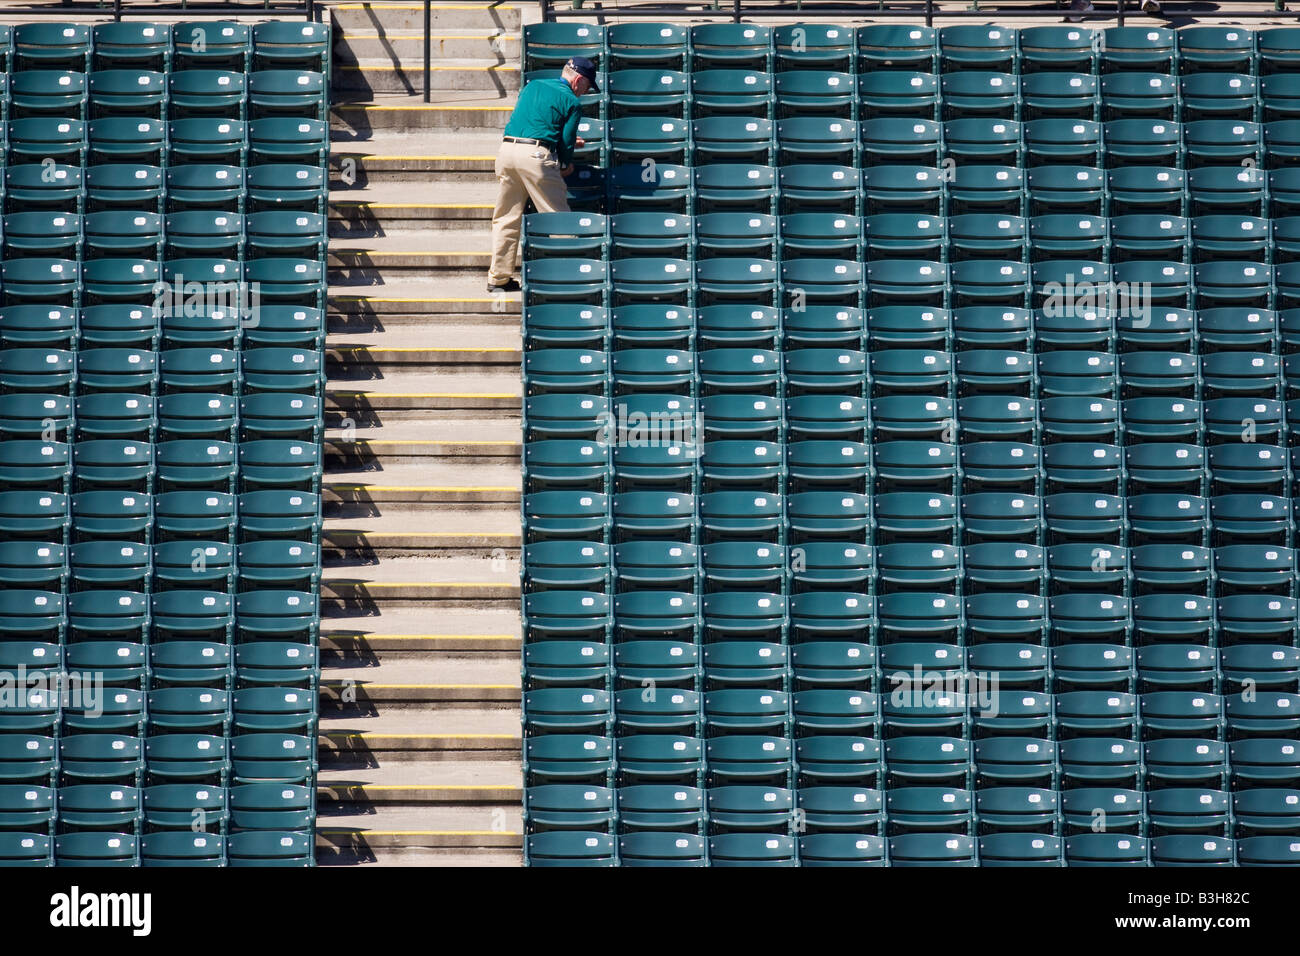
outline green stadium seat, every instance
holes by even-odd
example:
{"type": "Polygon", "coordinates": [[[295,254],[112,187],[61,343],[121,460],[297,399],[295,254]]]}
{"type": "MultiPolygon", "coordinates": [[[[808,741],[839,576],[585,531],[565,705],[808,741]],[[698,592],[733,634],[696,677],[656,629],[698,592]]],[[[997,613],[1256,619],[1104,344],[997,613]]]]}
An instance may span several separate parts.
{"type": "Polygon", "coordinates": [[[878,736],[881,706],[876,694],[841,688],[816,688],[795,692],[791,697],[791,710],[795,737],[804,737],[825,735],[878,736]]]}
{"type": "Polygon", "coordinates": [[[943,127],[935,121],[898,117],[885,117],[861,122],[862,165],[866,167],[904,163],[916,163],[933,168],[939,165],[943,127]]]}
{"type": "Polygon", "coordinates": [[[772,32],[776,71],[796,70],[837,69],[845,71],[853,71],[855,51],[855,31],[838,24],[800,24],[778,26],[772,32]]]}
{"type": "Polygon", "coordinates": [[[878,740],[850,735],[825,735],[798,738],[795,742],[797,765],[801,786],[809,783],[844,784],[862,783],[869,786],[875,782],[880,772],[881,747],[878,740]]]}
{"type": "Polygon", "coordinates": [[[232,771],[231,783],[270,781],[292,783],[313,781],[317,770],[313,739],[305,736],[276,733],[246,733],[231,738],[232,771]]]}
{"type": "Polygon", "coordinates": [[[145,825],[153,831],[167,831],[188,830],[193,834],[192,825],[197,820],[201,827],[198,833],[209,833],[209,827],[220,827],[228,817],[226,787],[201,783],[171,783],[152,785],[144,788],[142,805],[145,825]]]}
{"type": "Polygon", "coordinates": [[[254,166],[266,163],[303,163],[320,167],[324,167],[328,144],[328,126],[323,120],[297,117],[267,117],[253,120],[248,125],[249,157],[254,166]]]}
{"type": "Polygon", "coordinates": [[[63,867],[133,867],[139,864],[139,838],[133,834],[110,832],[86,831],[63,834],[54,838],[56,865],[63,867]]]}
{"type": "MultiPolygon", "coordinates": [[[[273,209],[296,210],[324,215],[326,191],[324,171],[318,167],[296,163],[270,163],[249,168],[247,179],[247,207],[250,212],[268,211],[273,209]]],[[[171,137],[172,144],[177,141],[174,133],[171,137]]]]}
{"type": "Polygon", "coordinates": [[[62,544],[39,541],[7,540],[0,544],[0,580],[9,586],[41,590],[52,590],[56,593],[62,593],[66,575],[67,550],[62,544]],[[55,586],[49,589],[39,587],[46,584],[55,586]]]}
{"type": "Polygon", "coordinates": [[[857,87],[861,108],[870,111],[873,116],[909,116],[933,120],[939,119],[939,79],[932,74],[923,72],[914,73],[905,71],[882,70],[877,72],[862,74],[858,80],[857,87]]]}
{"type": "Polygon", "coordinates": [[[959,25],[941,28],[937,33],[939,58],[942,72],[947,73],[962,70],[992,70],[999,69],[1009,73],[1014,73],[1018,59],[1016,31],[996,27],[969,25],[959,25]]]}
{"type": "Polygon", "coordinates": [[[8,732],[0,736],[0,779],[7,783],[24,782],[29,785],[54,786],[58,763],[59,743],[53,737],[41,736],[20,732],[8,732]]]}
{"type": "Polygon", "coordinates": [[[274,65],[292,66],[325,71],[329,65],[331,41],[331,32],[328,25],[319,23],[282,21],[268,21],[254,25],[251,32],[253,61],[255,67],[274,65]]]}
{"type": "Polygon", "coordinates": [[[1097,51],[1100,45],[1094,30],[1076,26],[1040,26],[1021,29],[1018,33],[1018,42],[1021,70],[1024,74],[1033,75],[1043,72],[1074,70],[1084,73],[1095,73],[1097,51]]]}
{"type": "Polygon", "coordinates": [[[213,69],[186,69],[167,74],[167,97],[170,115],[176,118],[207,115],[239,120],[244,119],[245,101],[249,91],[246,75],[241,72],[213,69]]]}
{"type": "Polygon", "coordinates": [[[1013,120],[1019,117],[1021,106],[1021,93],[1018,78],[1008,73],[994,72],[983,70],[967,70],[957,73],[947,73],[941,79],[942,118],[951,119],[972,116],[992,117],[1013,120]]]}
{"type": "Polygon", "coordinates": [[[1148,866],[1149,841],[1144,838],[1122,834],[1100,833],[1084,833],[1068,837],[1064,840],[1066,865],[1072,867],[1101,866],[1107,867],[1128,866],[1148,866]]]}
{"type": "Polygon", "coordinates": [[[684,118],[692,84],[690,76],[675,70],[659,69],[621,69],[607,75],[602,89],[609,119],[617,119],[625,116],[643,114],[684,118]]]}
{"type": "Polygon", "coordinates": [[[306,831],[311,827],[315,816],[315,802],[313,792],[306,787],[272,783],[244,784],[231,787],[228,794],[230,826],[240,831],[260,831],[273,830],[306,831]]]}
{"type": "MultiPolygon", "coordinates": [[[[271,117],[324,120],[326,108],[326,83],[322,73],[312,70],[276,69],[264,69],[247,74],[247,113],[253,119],[271,117]]],[[[197,110],[198,106],[187,98],[184,102],[176,104],[178,111],[197,110]]],[[[209,111],[204,103],[204,113],[209,111]]]]}
{"type": "Polygon", "coordinates": [[[771,65],[771,27],[750,23],[720,24],[696,24],[691,27],[692,62],[697,75],[702,71],[718,68],[746,68],[768,72],[771,65]]]}
{"type": "Polygon", "coordinates": [[[1068,73],[1047,72],[1026,74],[1021,80],[1023,95],[1023,117],[1031,121],[1046,117],[1056,117],[1090,121],[1097,119],[1099,104],[1097,78],[1085,73],[1068,73]]]}
{"type": "Polygon", "coordinates": [[[700,165],[694,169],[694,198],[696,211],[702,214],[725,211],[771,213],[775,210],[777,193],[776,184],[777,171],[769,166],[729,163],[700,165]]]}
{"type": "Polygon", "coordinates": [[[312,866],[314,861],[314,847],[311,836],[306,832],[272,831],[250,831],[233,833],[227,839],[227,865],[233,867],[255,866],[300,867],[312,866]]]}
{"type": "Polygon", "coordinates": [[[231,651],[228,645],[209,642],[185,640],[152,644],[150,650],[150,667],[153,680],[165,686],[194,684],[224,690],[228,689],[232,675],[231,664],[231,651]]]}
{"type": "Polygon", "coordinates": [[[251,45],[252,30],[247,24],[219,20],[215,21],[194,21],[173,23],[171,27],[174,69],[190,69],[196,66],[226,67],[242,71],[247,68],[251,45]]]}
{"type": "Polygon", "coordinates": [[[1107,830],[1130,831],[1140,826],[1141,796],[1132,791],[1103,789],[1099,784],[1124,784],[1137,781],[1140,771],[1141,745],[1131,740],[1115,737],[1100,736],[1070,738],[1060,743],[1060,760],[1063,782],[1068,785],[1064,798],[1065,822],[1068,829],[1082,824],[1091,828],[1092,822],[1100,817],[1093,811],[1104,811],[1107,830]],[[1077,782],[1076,786],[1069,786],[1071,781],[1077,782]]]}
{"type": "Polygon", "coordinates": [[[633,65],[646,68],[660,66],[675,69],[689,70],[691,65],[689,52],[690,30],[685,27],[663,23],[634,23],[616,24],[606,30],[606,54],[608,58],[607,71],[613,71],[633,65]]]}
{"type": "Polygon", "coordinates": [[[857,28],[856,39],[859,75],[886,70],[919,70],[932,73],[937,72],[937,34],[933,28],[914,24],[874,24],[857,28]]]}
{"type": "Polygon", "coordinates": [[[277,686],[260,686],[236,690],[230,697],[234,728],[241,732],[315,733],[316,723],[315,692],[277,686]]]}
{"type": "Polygon", "coordinates": [[[560,830],[528,835],[524,840],[526,864],[533,867],[549,866],[572,867],[607,867],[616,865],[616,838],[608,834],[595,831],[564,831],[560,830]]]}
{"type": "Polygon", "coordinates": [[[972,867],[976,865],[976,842],[968,835],[956,833],[907,833],[888,839],[888,854],[891,866],[898,867],[914,866],[929,867],[933,866],[972,867]]]}
{"type": "MultiPolygon", "coordinates": [[[[1103,142],[1106,165],[1110,168],[1128,165],[1165,167],[1182,165],[1182,129],[1178,123],[1160,120],[1128,118],[1112,120],[1104,124],[1103,142]]],[[[1212,130],[1203,127],[1198,132],[1207,149],[1212,149],[1208,135],[1212,130]]],[[[1233,153],[1233,147],[1225,149],[1225,155],[1233,153]]],[[[1222,134],[1223,130],[1214,130],[1215,133],[1222,134]]]]}
{"type": "Polygon", "coordinates": [[[889,831],[896,834],[938,835],[930,832],[938,830],[942,833],[969,833],[972,826],[974,800],[969,790],[932,786],[906,786],[887,790],[885,800],[889,831]]]}
{"type": "MultiPolygon", "coordinates": [[[[91,733],[97,736],[118,731],[132,738],[142,736],[145,723],[145,695],[140,690],[112,687],[105,690],[102,701],[94,703],[83,701],[63,708],[61,715],[61,768],[64,776],[91,776],[84,770],[68,766],[75,763],[75,758],[70,760],[70,741],[76,737],[91,733]]],[[[131,771],[121,765],[122,758],[117,749],[107,750],[101,746],[101,750],[92,755],[92,759],[114,761],[118,762],[98,765],[96,776],[124,776],[131,771]]],[[[133,758],[138,764],[139,756],[138,751],[133,758]]]]}
{"type": "Polygon", "coordinates": [[[218,834],[198,834],[173,831],[148,833],[142,836],[140,843],[141,865],[145,867],[218,867],[224,864],[224,838],[218,834]]]}

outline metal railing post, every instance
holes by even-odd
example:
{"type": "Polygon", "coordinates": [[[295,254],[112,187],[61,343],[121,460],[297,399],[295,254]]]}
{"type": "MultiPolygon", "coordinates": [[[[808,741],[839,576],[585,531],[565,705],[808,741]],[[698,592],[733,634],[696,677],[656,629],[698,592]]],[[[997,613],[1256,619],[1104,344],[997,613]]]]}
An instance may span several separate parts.
{"type": "Polygon", "coordinates": [[[431,101],[431,0],[424,0],[423,23],[424,61],[423,96],[425,104],[431,101]]]}

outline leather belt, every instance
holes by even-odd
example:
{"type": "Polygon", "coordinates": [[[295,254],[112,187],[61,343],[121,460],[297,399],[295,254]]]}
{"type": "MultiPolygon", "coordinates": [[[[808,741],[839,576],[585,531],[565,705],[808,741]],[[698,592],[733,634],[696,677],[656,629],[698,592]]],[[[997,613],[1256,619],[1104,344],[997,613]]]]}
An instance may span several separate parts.
{"type": "Polygon", "coordinates": [[[544,147],[552,152],[556,151],[555,145],[549,142],[536,139],[514,137],[510,136],[503,136],[503,141],[529,145],[536,145],[544,147]]]}

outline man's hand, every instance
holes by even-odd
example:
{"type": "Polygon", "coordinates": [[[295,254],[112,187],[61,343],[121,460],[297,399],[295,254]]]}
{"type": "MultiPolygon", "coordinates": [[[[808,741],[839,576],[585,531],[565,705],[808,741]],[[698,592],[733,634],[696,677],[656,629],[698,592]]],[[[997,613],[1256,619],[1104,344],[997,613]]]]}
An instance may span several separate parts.
{"type": "Polygon", "coordinates": [[[573,164],[569,164],[562,169],[562,176],[567,178],[569,176],[573,173],[575,168],[573,164]]]}
{"type": "Polygon", "coordinates": [[[575,148],[581,149],[581,148],[585,147],[586,143],[582,137],[575,137],[575,148]]]}

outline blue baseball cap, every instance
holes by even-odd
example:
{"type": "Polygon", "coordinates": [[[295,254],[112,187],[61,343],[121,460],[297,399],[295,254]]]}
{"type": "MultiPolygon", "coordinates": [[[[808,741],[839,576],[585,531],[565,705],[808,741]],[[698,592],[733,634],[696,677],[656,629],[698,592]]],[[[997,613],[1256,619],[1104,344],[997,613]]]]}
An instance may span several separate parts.
{"type": "Polygon", "coordinates": [[[597,82],[597,72],[595,63],[591,59],[584,57],[572,57],[565,66],[572,69],[589,81],[591,92],[600,92],[597,82]]]}

